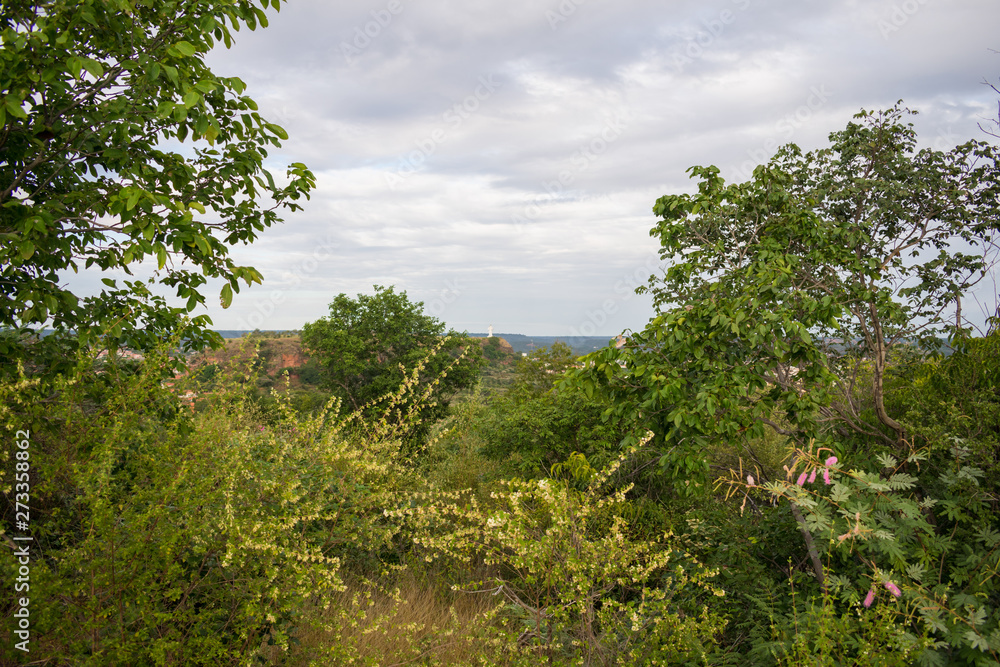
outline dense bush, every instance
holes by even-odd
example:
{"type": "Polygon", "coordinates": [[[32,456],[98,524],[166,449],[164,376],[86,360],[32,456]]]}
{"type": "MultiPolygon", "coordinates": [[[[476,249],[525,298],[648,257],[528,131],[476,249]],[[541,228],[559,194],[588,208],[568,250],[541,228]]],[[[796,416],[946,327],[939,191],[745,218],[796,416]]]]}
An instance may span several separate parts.
{"type": "MultiPolygon", "coordinates": [[[[218,385],[206,410],[193,414],[159,384],[158,358],[146,358],[150,371],[114,380],[82,363],[73,375],[45,388],[26,379],[0,387],[8,408],[2,419],[7,438],[22,428],[31,428],[33,534],[37,540],[31,572],[32,624],[37,654],[74,664],[246,664],[267,642],[283,646],[303,627],[306,604],[324,600],[343,588],[341,568],[358,544],[373,555],[390,548],[394,529],[380,514],[408,484],[408,475],[397,464],[398,443],[390,430],[381,432],[384,438],[358,442],[343,419],[331,413],[303,419],[285,404],[283,420],[265,427],[240,386],[218,385]]],[[[9,492],[11,462],[5,464],[4,491],[9,492]]],[[[4,568],[17,568],[11,559],[4,568]]]]}
{"type": "Polygon", "coordinates": [[[432,493],[416,506],[390,513],[407,521],[413,540],[428,560],[440,559],[469,567],[481,562],[487,576],[469,584],[469,590],[502,597],[507,604],[497,611],[494,639],[510,657],[508,664],[540,664],[621,665],[706,663],[725,622],[713,609],[712,600],[726,594],[711,581],[717,572],[709,571],[675,545],[668,534],[651,541],[630,539],[625,511],[630,487],[607,488],[616,470],[634,451],[626,452],[603,471],[594,471],[582,456],[572,457],[565,467],[571,480],[504,481],[485,506],[466,493],[432,493]]]}

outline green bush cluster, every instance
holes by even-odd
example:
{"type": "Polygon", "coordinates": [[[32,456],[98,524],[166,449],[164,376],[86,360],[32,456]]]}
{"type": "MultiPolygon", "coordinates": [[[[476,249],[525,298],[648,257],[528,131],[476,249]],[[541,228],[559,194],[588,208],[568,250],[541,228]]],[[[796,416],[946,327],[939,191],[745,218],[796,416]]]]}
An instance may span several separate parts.
{"type": "MultiPolygon", "coordinates": [[[[8,408],[2,417],[6,438],[19,429],[30,429],[34,472],[31,490],[36,557],[32,562],[31,594],[36,655],[77,664],[242,664],[269,642],[284,647],[303,625],[306,605],[343,589],[341,564],[357,543],[374,552],[390,548],[393,529],[381,523],[379,513],[408,482],[395,460],[392,438],[358,448],[344,421],[329,413],[301,418],[286,401],[283,419],[267,427],[239,384],[215,386],[208,409],[193,414],[160,384],[162,357],[147,357],[144,372],[112,381],[83,362],[73,374],[48,386],[23,378],[0,388],[8,408]]],[[[2,484],[9,494],[12,464],[8,461],[2,484]]],[[[2,649],[13,658],[11,644],[2,649]]]]}

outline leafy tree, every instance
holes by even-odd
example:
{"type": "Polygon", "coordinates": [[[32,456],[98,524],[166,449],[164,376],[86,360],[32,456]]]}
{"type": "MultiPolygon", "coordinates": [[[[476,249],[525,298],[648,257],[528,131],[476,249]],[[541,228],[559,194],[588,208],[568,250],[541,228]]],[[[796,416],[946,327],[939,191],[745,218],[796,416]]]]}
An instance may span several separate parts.
{"type": "Polygon", "coordinates": [[[483,355],[490,361],[496,361],[503,360],[508,354],[502,349],[499,338],[495,337],[488,337],[483,347],[483,355]]]}
{"type": "Polygon", "coordinates": [[[553,466],[567,461],[571,456],[581,454],[595,465],[604,465],[620,453],[620,443],[625,435],[620,428],[602,419],[603,404],[573,386],[557,389],[556,384],[576,362],[576,357],[569,346],[557,341],[551,348],[541,348],[518,360],[513,382],[506,392],[490,399],[488,408],[479,415],[472,427],[482,444],[480,450],[482,454],[501,463],[506,474],[528,478],[549,475],[553,466]]]}
{"type": "Polygon", "coordinates": [[[681,481],[703,478],[708,471],[707,446],[712,443],[745,444],[773,430],[800,442],[854,436],[900,450],[907,430],[885,407],[884,382],[892,350],[917,343],[933,346],[941,336],[964,333],[960,299],[990,266],[986,252],[1000,224],[1000,168],[995,147],[974,140],[946,152],[916,148],[916,136],[901,107],[878,113],[862,112],[844,130],[831,134],[831,147],[805,153],[794,145],[785,146],[746,183],[726,185],[715,166],[690,169],[701,181],[695,194],[664,195],[653,209],[663,220],[650,232],[661,239],[663,259],[674,263],[661,280],[651,279],[649,289],[660,312],[621,349],[609,348],[590,355],[588,367],[575,376],[587,391],[604,390],[614,403],[607,415],[656,432],[667,452],[662,463],[681,481]]]}
{"type": "Polygon", "coordinates": [[[517,361],[513,390],[526,392],[534,396],[538,396],[548,392],[552,389],[555,382],[564,372],[573,367],[577,357],[568,345],[557,340],[550,348],[542,348],[533,351],[526,357],[522,357],[517,361]]]}
{"type": "MultiPolygon", "coordinates": [[[[107,345],[147,349],[179,327],[185,315],[205,302],[204,287],[210,277],[225,279],[220,298],[225,307],[243,283],[261,282],[261,275],[251,267],[237,265],[229,255],[229,245],[253,242],[259,232],[279,221],[279,210],[295,211],[314,184],[314,177],[301,163],[292,164],[285,182],[279,182],[263,167],[269,148],[287,137],[283,129],[262,119],[239,78],[217,76],[205,65],[204,56],[219,41],[230,47],[236,29],[268,25],[264,9],[279,7],[279,0],[262,0],[259,8],[247,0],[81,0],[77,2],[9,0],[0,14],[0,321],[5,330],[0,346],[0,361],[11,362],[69,351],[104,337],[107,345]],[[130,274],[144,261],[157,272],[149,281],[105,279],[100,295],[82,298],[64,284],[67,272],[91,267],[130,274]],[[157,284],[173,290],[187,304],[173,308],[153,290],[157,284]],[[46,326],[56,334],[37,341],[31,334],[46,326]]],[[[194,317],[184,343],[193,348],[219,339],[206,329],[211,320],[205,315],[194,317]]]]}
{"type": "MultiPolygon", "coordinates": [[[[805,153],[793,145],[784,147],[746,183],[726,184],[715,167],[692,168],[699,182],[696,193],[661,197],[653,210],[662,219],[652,231],[672,268],[648,284],[659,312],[620,350],[609,348],[590,355],[571,381],[612,401],[607,418],[657,433],[663,465],[681,493],[706,488],[715,464],[741,461],[748,467],[731,473],[730,488],[749,510],[771,522],[790,510],[804,538],[808,559],[798,552],[793,560],[813,564],[813,584],[775,562],[776,578],[802,581],[800,599],[774,601],[732,578],[734,600],[767,613],[775,646],[752,640],[765,654],[790,658],[868,660],[880,644],[900,656],[920,654],[921,664],[994,664],[996,657],[996,597],[992,580],[977,574],[996,559],[995,484],[979,462],[996,458],[995,341],[972,339],[960,305],[969,288],[988,271],[999,221],[1000,174],[996,148],[975,140],[947,151],[919,149],[905,109],[897,107],[879,113],[863,112],[822,149],[805,153]],[[796,446],[783,471],[762,450],[781,440],[796,446]],[[947,336],[958,353],[945,360],[928,354],[947,336]]],[[[780,539],[769,537],[762,552],[786,549],[789,535],[782,521],[780,539]]]]}
{"type": "Polygon", "coordinates": [[[400,420],[415,419],[414,435],[419,437],[425,434],[431,422],[445,416],[450,398],[458,391],[475,383],[482,361],[481,348],[464,336],[445,329],[445,324],[423,313],[423,302],[410,302],[405,291],[396,294],[393,287],[374,286],[374,295],[359,294],[355,300],[342,293],[330,305],[329,316],[304,325],[301,338],[304,348],[322,366],[323,384],[343,400],[345,407],[372,415],[392,409],[400,420]],[[389,407],[379,401],[393,394],[415,371],[422,382],[430,384],[431,393],[424,402],[411,391],[406,402],[389,407]]]}

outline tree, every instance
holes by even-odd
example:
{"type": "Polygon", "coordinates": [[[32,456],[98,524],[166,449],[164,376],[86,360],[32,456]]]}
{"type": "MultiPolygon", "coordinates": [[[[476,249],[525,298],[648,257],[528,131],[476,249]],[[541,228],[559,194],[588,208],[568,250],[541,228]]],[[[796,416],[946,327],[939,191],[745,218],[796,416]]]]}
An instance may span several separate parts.
{"type": "MultiPolygon", "coordinates": [[[[293,164],[281,184],[262,166],[270,147],[287,138],[283,129],[262,119],[242,80],[215,75],[204,63],[204,54],[218,42],[231,46],[234,30],[268,25],[264,9],[279,7],[279,0],[262,0],[259,8],[247,0],[81,0],[77,2],[9,0],[0,14],[0,242],[0,359],[7,368],[19,360],[44,358],[104,339],[106,345],[146,349],[180,327],[186,315],[205,302],[204,287],[209,278],[224,278],[220,301],[226,308],[241,285],[261,282],[261,275],[251,267],[237,265],[229,255],[229,245],[254,242],[259,232],[279,221],[279,210],[295,211],[315,183],[313,175],[300,163],[293,164]],[[143,262],[156,273],[149,281],[104,279],[101,294],[82,298],[64,284],[68,272],[91,267],[130,274],[143,262]],[[187,304],[174,308],[155,292],[154,284],[173,290],[187,304]],[[45,326],[56,332],[39,341],[31,336],[45,326]]],[[[208,316],[194,317],[183,341],[191,348],[221,341],[208,328],[208,316]]]]}
{"type": "MultiPolygon", "coordinates": [[[[946,151],[919,149],[905,109],[897,106],[879,113],[862,112],[844,130],[830,134],[830,147],[805,153],[792,144],[783,148],[746,183],[726,184],[715,167],[693,167],[698,192],[663,196],[653,209],[661,219],[653,231],[671,268],[648,283],[659,312],[620,349],[608,348],[589,355],[571,381],[610,400],[607,418],[656,433],[662,466],[683,495],[717,482],[744,500],[744,505],[774,519],[789,508],[803,536],[815,581],[789,610],[786,636],[826,638],[825,652],[871,655],[872,641],[854,643],[841,638],[870,630],[907,640],[914,651],[942,638],[922,664],[976,664],[988,655],[995,661],[996,645],[985,638],[996,625],[991,582],[969,574],[995,557],[996,543],[977,536],[996,533],[991,491],[977,461],[995,459],[995,390],[981,381],[974,412],[953,399],[911,400],[899,389],[908,377],[917,379],[911,396],[925,393],[930,378],[945,368],[983,366],[964,355],[992,348],[972,339],[960,302],[990,268],[1000,221],[1000,168],[997,148],[975,140],[946,151]],[[888,591],[889,601],[905,599],[878,618],[855,612],[871,604],[878,588],[888,591]],[[958,353],[938,370],[936,350],[945,336],[958,353]],[[933,573],[921,579],[924,563],[934,563],[933,573]],[[820,608],[826,617],[807,618],[820,608]]],[[[733,591],[751,606],[762,596],[735,577],[733,591]]],[[[788,540],[765,545],[768,556],[788,540]]]]}
{"type": "Polygon", "coordinates": [[[522,357],[517,360],[514,384],[511,390],[535,396],[539,396],[549,392],[558,378],[575,364],[577,357],[570,346],[560,341],[555,341],[550,349],[544,347],[533,351],[526,357],[522,357]]]}
{"type": "MultiPolygon", "coordinates": [[[[985,124],[980,122],[979,127],[983,132],[995,138],[1000,138],[1000,101],[998,101],[997,115],[996,119],[991,118],[984,120],[985,124]]],[[[995,93],[1000,94],[1000,88],[996,85],[984,79],[983,83],[991,88],[995,93]]]]}
{"type": "Polygon", "coordinates": [[[623,436],[618,429],[602,420],[603,404],[586,396],[575,387],[556,388],[557,381],[575,364],[577,357],[566,343],[556,342],[549,348],[540,348],[517,360],[514,380],[506,392],[489,400],[489,407],[474,426],[482,441],[481,453],[500,462],[509,474],[528,477],[549,475],[553,465],[562,463],[575,454],[582,454],[595,465],[604,465],[620,453],[620,442],[623,436]]]}
{"type": "Polygon", "coordinates": [[[445,416],[450,398],[458,391],[475,383],[482,361],[481,348],[464,336],[445,329],[445,324],[423,313],[423,302],[410,302],[405,291],[396,294],[393,287],[374,286],[374,295],[359,294],[355,300],[342,293],[330,304],[328,316],[303,326],[302,340],[304,348],[322,366],[325,386],[341,398],[348,409],[361,411],[368,415],[381,415],[387,407],[380,400],[398,391],[408,376],[417,369],[421,383],[435,383],[428,402],[418,406],[412,393],[394,412],[402,420],[413,409],[418,422],[413,433],[418,439],[426,433],[431,422],[445,416]]]}
{"type": "Polygon", "coordinates": [[[915,130],[903,120],[909,111],[897,106],[881,113],[861,112],[845,130],[831,134],[831,147],[805,153],[793,144],[783,148],[746,183],[726,185],[715,166],[690,169],[701,181],[695,194],[664,195],[653,208],[662,221],[650,232],[661,239],[661,258],[674,262],[661,279],[649,279],[658,314],[620,350],[608,348],[588,356],[589,366],[575,376],[587,391],[604,390],[613,402],[607,415],[656,432],[665,450],[663,464],[681,481],[704,479],[708,469],[707,446],[714,443],[745,444],[770,430],[804,445],[811,439],[827,443],[853,435],[903,451],[906,427],[884,407],[884,381],[891,351],[917,345],[934,346],[941,336],[962,337],[967,331],[961,312],[961,297],[987,271],[999,222],[1000,169],[995,148],[974,140],[946,152],[916,148],[915,130]]]}

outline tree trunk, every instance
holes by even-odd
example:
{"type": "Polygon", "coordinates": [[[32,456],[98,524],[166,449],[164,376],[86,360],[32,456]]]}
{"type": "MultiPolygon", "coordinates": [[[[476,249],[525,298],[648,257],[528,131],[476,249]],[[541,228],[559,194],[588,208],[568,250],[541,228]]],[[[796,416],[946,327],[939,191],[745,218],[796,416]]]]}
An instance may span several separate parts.
{"type": "Polygon", "coordinates": [[[872,326],[875,335],[869,346],[873,359],[873,390],[876,413],[880,422],[896,432],[897,444],[902,444],[905,434],[904,427],[888,415],[884,405],[884,388],[883,384],[886,367],[887,347],[885,343],[882,328],[874,304],[871,304],[872,326]]]}
{"type": "Polygon", "coordinates": [[[811,534],[808,529],[803,516],[797,505],[790,501],[793,515],[796,520],[803,535],[809,556],[812,562],[813,567],[817,580],[824,592],[826,591],[824,568],[811,534]]]}

